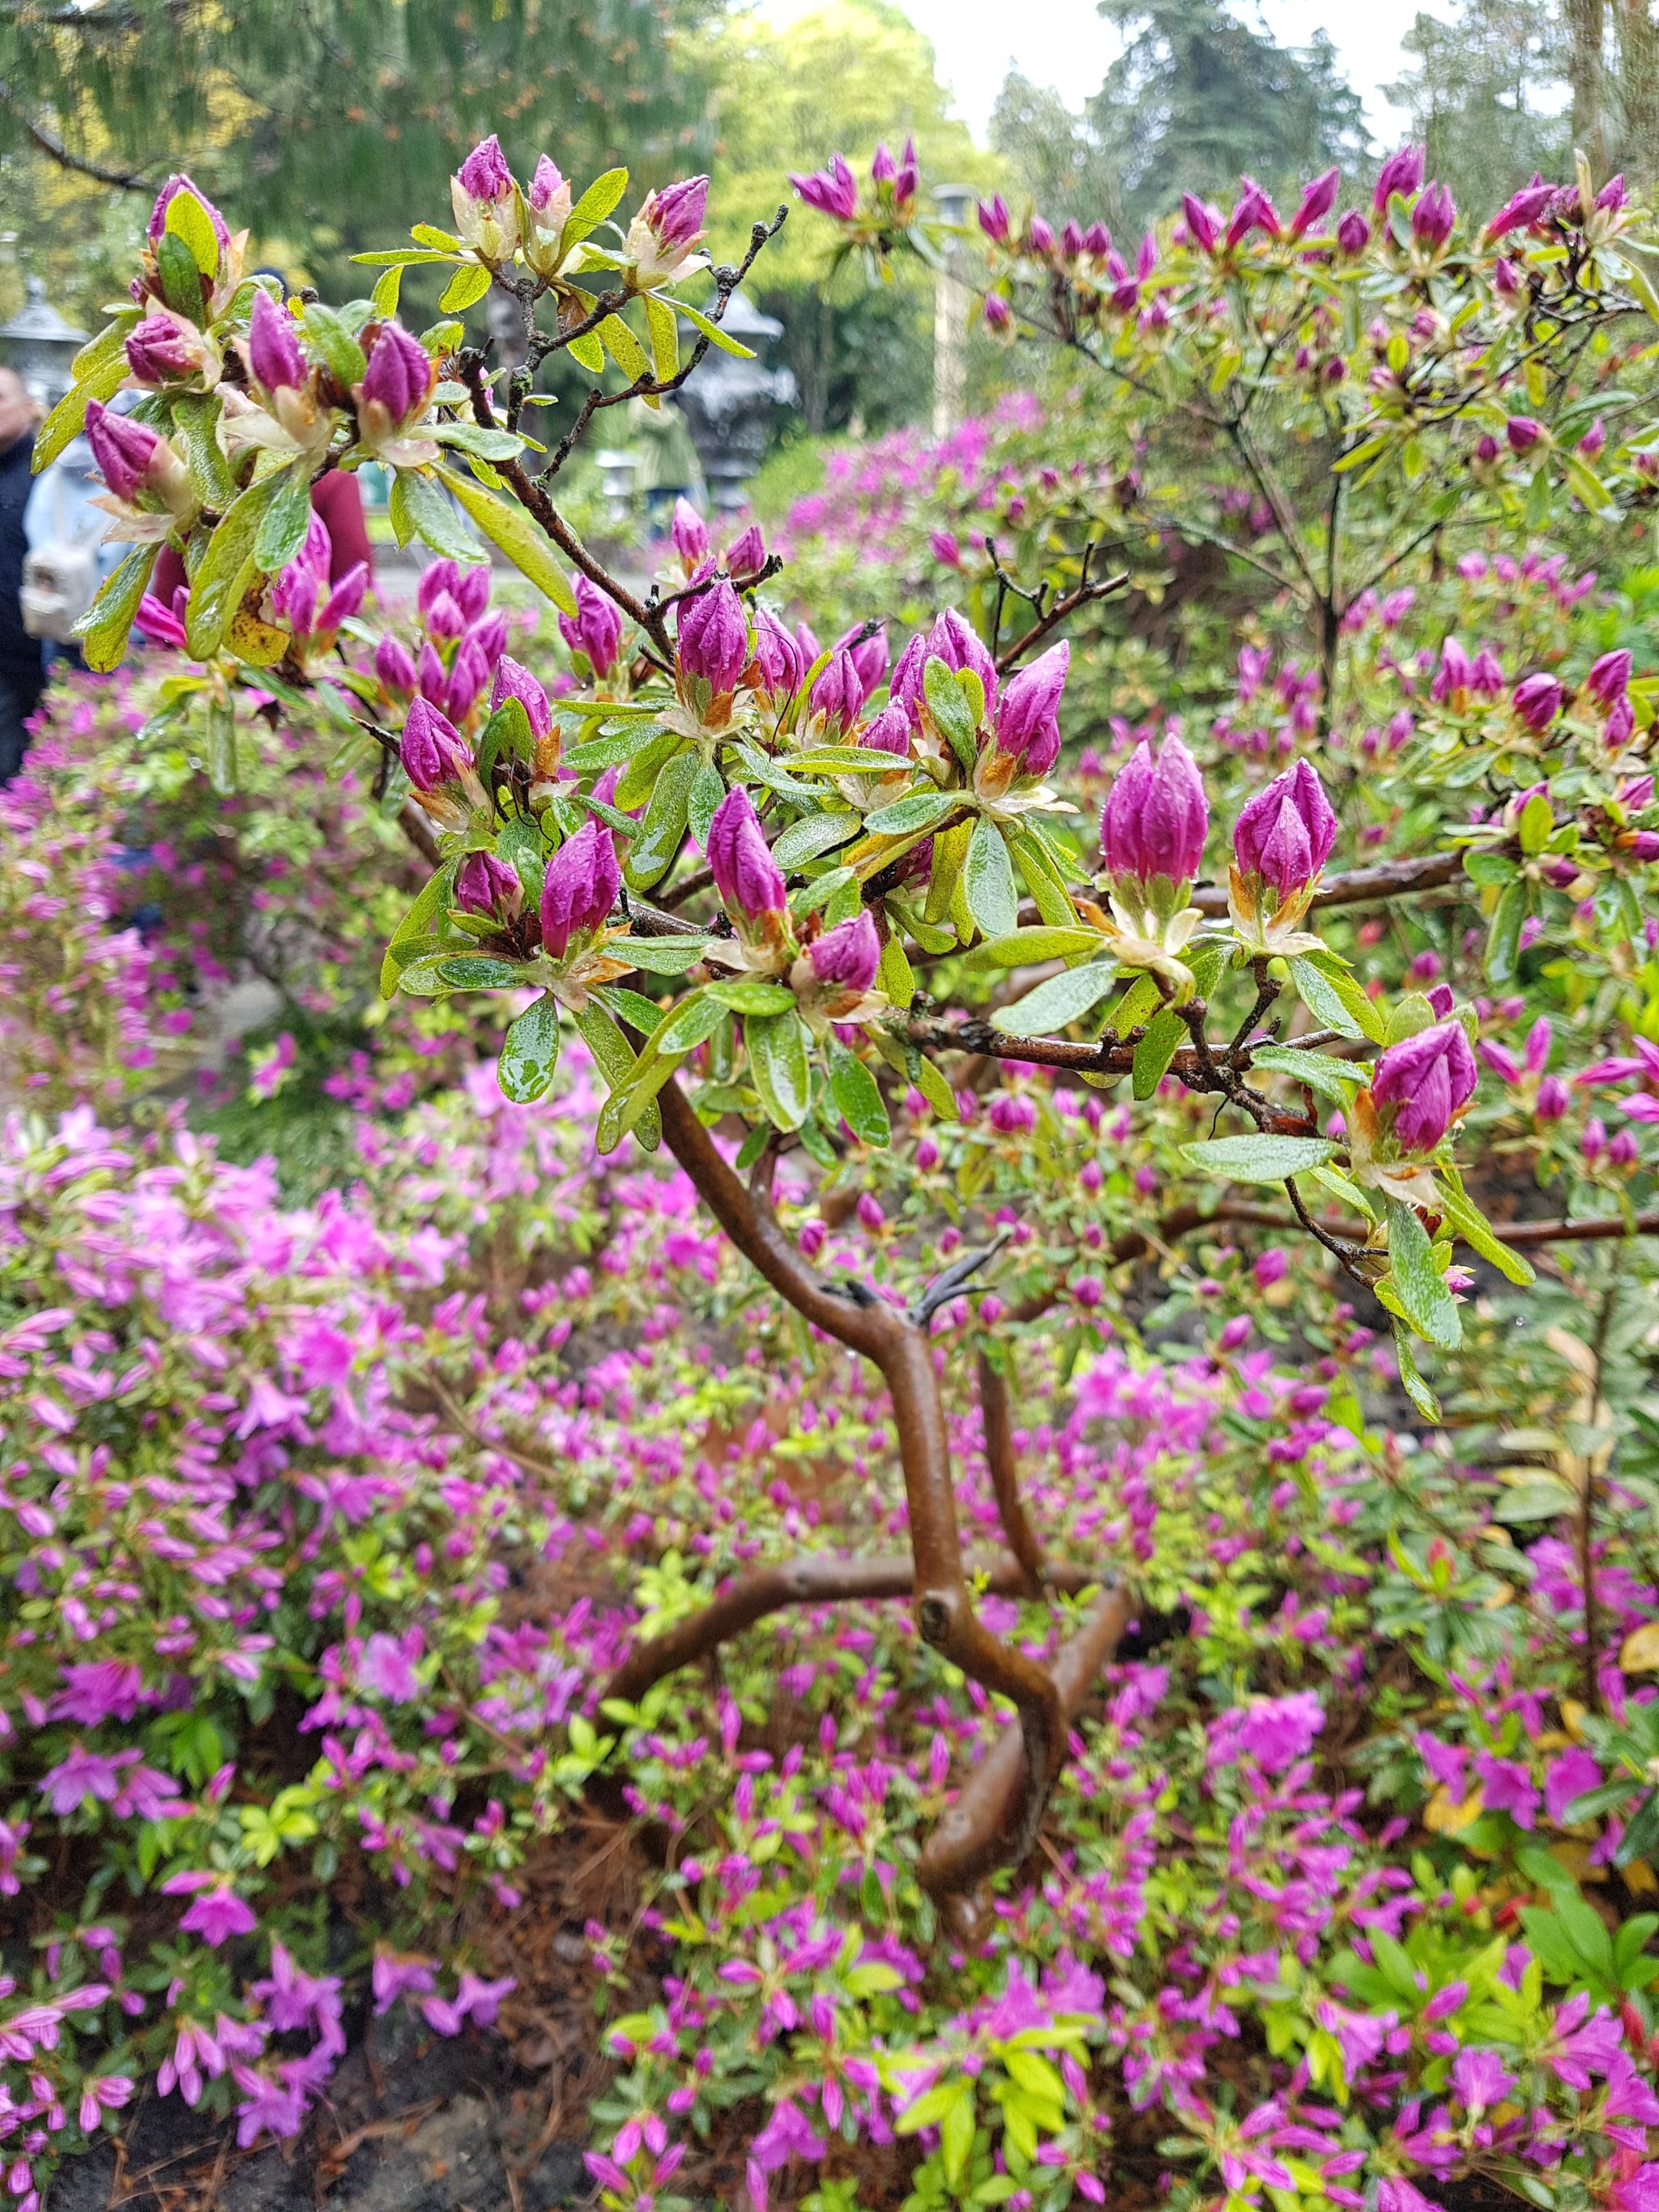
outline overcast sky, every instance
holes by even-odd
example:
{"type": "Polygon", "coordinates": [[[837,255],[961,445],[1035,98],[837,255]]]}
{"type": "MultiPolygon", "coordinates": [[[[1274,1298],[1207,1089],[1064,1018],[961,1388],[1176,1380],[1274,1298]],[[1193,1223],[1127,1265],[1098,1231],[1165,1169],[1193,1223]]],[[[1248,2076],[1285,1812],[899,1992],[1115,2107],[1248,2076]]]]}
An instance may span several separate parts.
{"type": "MultiPolygon", "coordinates": [[[[998,91],[1011,64],[1036,82],[1057,88],[1075,109],[1097,89],[1117,50],[1116,33],[1097,15],[1091,0],[1022,0],[1012,9],[1004,0],[900,0],[900,4],[934,45],[941,78],[954,91],[956,109],[982,142],[998,91]]],[[[1328,31],[1348,78],[1364,99],[1373,137],[1386,149],[1401,137],[1407,118],[1382,99],[1379,88],[1401,75],[1406,61],[1399,41],[1420,10],[1447,18],[1452,12],[1447,0],[1351,0],[1339,9],[1328,0],[1264,0],[1260,10],[1234,0],[1245,20],[1262,19],[1280,43],[1304,44],[1321,24],[1328,31]]],[[[811,11],[817,0],[761,0],[762,12],[772,20],[785,22],[811,11]]]]}

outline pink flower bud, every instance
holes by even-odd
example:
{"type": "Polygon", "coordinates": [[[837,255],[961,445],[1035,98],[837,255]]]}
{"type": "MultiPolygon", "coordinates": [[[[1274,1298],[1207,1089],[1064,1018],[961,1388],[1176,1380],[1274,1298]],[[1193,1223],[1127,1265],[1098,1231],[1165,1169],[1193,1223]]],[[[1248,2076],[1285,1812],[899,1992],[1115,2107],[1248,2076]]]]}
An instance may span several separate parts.
{"type": "Polygon", "coordinates": [[[1489,647],[1482,647],[1469,671],[1469,687],[1477,696],[1491,698],[1500,696],[1505,687],[1505,679],[1501,662],[1489,647]]]}
{"type": "Polygon", "coordinates": [[[1301,201],[1290,222],[1289,235],[1293,240],[1299,240],[1316,223],[1322,222],[1334,205],[1340,188],[1340,174],[1339,168],[1333,167],[1304,186],[1301,201]]]}
{"type": "Polygon", "coordinates": [[[1390,197],[1396,193],[1407,199],[1417,191],[1422,181],[1425,162],[1424,149],[1409,145],[1398,149],[1385,161],[1379,173],[1374,190],[1373,206],[1379,214],[1386,210],[1390,197]]]}
{"type": "Polygon", "coordinates": [[[1250,177],[1240,178],[1243,189],[1230,220],[1223,240],[1224,250],[1232,251],[1254,230],[1260,229],[1271,239],[1279,237],[1281,226],[1271,199],[1264,189],[1250,177]]]}
{"type": "Polygon", "coordinates": [[[769,610],[761,609],[757,611],[752,652],[757,688],[775,698],[788,697],[798,689],[809,663],[796,640],[769,610]]]}
{"type": "Polygon", "coordinates": [[[810,1261],[815,1261],[823,1248],[828,1235],[827,1225],[821,1218],[812,1218],[803,1224],[797,1241],[804,1257],[810,1261]]]}
{"type": "Polygon", "coordinates": [[[1081,226],[1073,218],[1064,224],[1060,238],[1060,250],[1063,257],[1069,261],[1074,261],[1080,258],[1084,250],[1084,234],[1081,226]]]}
{"type": "Polygon", "coordinates": [[[1632,655],[1628,649],[1620,649],[1601,655],[1592,665],[1585,680],[1584,690],[1591,699],[1606,711],[1625,697],[1632,668],[1632,655]]]}
{"type": "Polygon", "coordinates": [[[1565,1082],[1559,1075],[1546,1075],[1540,1085],[1536,1102],[1536,1115],[1540,1121],[1552,1122],[1564,1118],[1571,1105],[1571,1091],[1565,1082]]]}
{"type": "Polygon", "coordinates": [[[1431,688],[1435,701],[1443,701],[1465,692],[1470,688],[1473,665],[1466,651],[1455,636],[1448,635],[1443,641],[1439,666],[1431,688]]]}
{"type": "Polygon", "coordinates": [[[434,706],[442,706],[446,696],[447,678],[442,660],[430,640],[422,642],[417,663],[417,682],[421,696],[434,706]]]}
{"type": "Polygon", "coordinates": [[[824,717],[826,737],[843,735],[856,720],[864,699],[864,690],[848,652],[837,647],[815,681],[809,696],[809,709],[813,715],[824,717]]]}
{"type": "Polygon", "coordinates": [[[1455,222],[1456,211],[1452,194],[1445,185],[1433,182],[1425,190],[1414,205],[1411,219],[1412,234],[1419,244],[1436,252],[1449,240],[1455,222]]]}
{"type": "Polygon", "coordinates": [[[992,1098],[988,1116],[992,1128],[1003,1135],[1027,1134],[1036,1127],[1036,1110],[1032,1099],[1019,1094],[1000,1092],[992,1098]]]}
{"type": "Polygon", "coordinates": [[[1443,1020],[1452,1013],[1455,1000],[1451,985],[1440,983],[1433,986],[1425,994],[1429,1005],[1437,1021],[1443,1020]]]}
{"type": "Polygon", "coordinates": [[[1149,743],[1143,741],[1119,775],[1106,801],[1102,817],[1102,847],[1106,869],[1113,876],[1145,884],[1161,876],[1176,884],[1190,881],[1200,862],[1208,823],[1208,806],[1200,771],[1180,738],[1168,736],[1155,761],[1149,743]]]}
{"type": "Polygon", "coordinates": [[[1593,1165],[1607,1149],[1607,1139],[1605,1123],[1598,1117],[1591,1117],[1586,1123],[1580,1139],[1581,1154],[1587,1164],[1593,1165]]]}
{"type": "Polygon", "coordinates": [[[459,638],[466,627],[465,619],[458,603],[448,592],[441,592],[434,596],[426,611],[426,628],[431,638],[441,644],[459,638]]]}
{"type": "Polygon", "coordinates": [[[546,864],[540,912],[544,949],[556,958],[562,958],[574,936],[598,930],[605,921],[621,889],[621,876],[611,830],[590,817],[546,864]]]}
{"type": "Polygon", "coordinates": [[[1563,687],[1554,677],[1540,672],[1524,679],[1516,688],[1511,697],[1517,716],[1528,727],[1539,733],[1547,729],[1560,713],[1564,702],[1563,687]]]}
{"type": "Polygon", "coordinates": [[[940,1157],[939,1148],[932,1136],[924,1134],[917,1141],[915,1152],[915,1162],[919,1172],[929,1172],[938,1165],[940,1157]]]}
{"type": "Polygon", "coordinates": [[[1010,212],[1003,195],[994,194],[988,203],[981,200],[977,207],[977,217],[979,227],[987,238],[995,244],[1006,244],[1011,234],[1012,226],[1010,212]]]}
{"type": "Polygon", "coordinates": [[[995,724],[997,745],[1004,752],[1020,760],[1024,774],[1042,777],[1053,767],[1061,748],[1057,712],[1069,669],[1069,645],[1061,641],[1009,679],[997,709],[995,724]]]}
{"type": "Polygon", "coordinates": [[[930,532],[930,549],[935,559],[947,567],[959,568],[962,564],[961,545],[956,536],[949,531],[935,529],[930,532]]]}
{"type": "Polygon", "coordinates": [[[475,626],[471,634],[471,640],[477,647],[489,671],[493,672],[504,655],[509,635],[508,619],[504,611],[497,610],[475,626]]]}
{"type": "Polygon", "coordinates": [[[911,727],[908,716],[902,702],[890,702],[857,733],[856,742],[864,748],[889,754],[901,759],[907,757],[910,748],[911,727]]]}
{"type": "Polygon", "coordinates": [[[358,562],[347,570],[330,591],[315,620],[318,635],[330,635],[360,611],[367,593],[370,573],[367,562],[358,562]]]}
{"type": "Polygon", "coordinates": [[[574,618],[562,614],[557,617],[560,632],[569,648],[585,653],[597,678],[607,678],[616,664],[622,635],[622,617],[608,597],[580,573],[574,580],[578,613],[574,618]]]}
{"type": "Polygon", "coordinates": [[[872,182],[878,184],[891,182],[896,173],[897,166],[884,141],[878,143],[871,163],[871,175],[872,182]]]}
{"type": "Polygon", "coordinates": [[[1217,1351],[1224,1355],[1241,1349],[1249,1340],[1252,1332],[1253,1324],[1249,1315],[1239,1315],[1230,1320],[1224,1326],[1217,1340],[1217,1351]]]}
{"type": "Polygon", "coordinates": [[[569,188],[556,165],[545,153],[538,158],[526,198],[529,207],[538,218],[556,217],[556,227],[562,228],[569,210],[569,188]],[[560,194],[564,196],[562,213],[560,210],[560,194]]]}
{"type": "Polygon", "coordinates": [[[732,542],[727,550],[725,563],[728,575],[733,578],[753,576],[764,567],[767,556],[763,536],[759,525],[751,523],[732,542]]]}
{"type": "Polygon", "coordinates": [[[716,697],[733,692],[749,659],[748,630],[742,603],[730,583],[721,578],[693,598],[681,602],[678,612],[678,665],[684,674],[706,680],[716,697]]]}
{"type": "Polygon", "coordinates": [[[1610,1164],[1621,1170],[1635,1166],[1640,1155],[1635,1134],[1627,1128],[1621,1128],[1613,1137],[1607,1147],[1607,1156],[1610,1164]]]}
{"type": "Polygon", "coordinates": [[[857,1217],[861,1225],[868,1233],[874,1234],[883,1228],[885,1219],[884,1212],[878,1200],[872,1193],[867,1191],[860,1194],[857,1206],[857,1217]]]}
{"type": "Polygon", "coordinates": [[[149,244],[154,246],[164,234],[167,210],[175,197],[181,191],[188,191],[200,203],[209,217],[216,240],[222,250],[229,244],[229,231],[224,217],[211,201],[195,185],[187,173],[176,173],[169,176],[153,204],[147,233],[149,244]]]}
{"type": "Polygon", "coordinates": [[[983,307],[983,319],[988,327],[994,333],[1000,334],[1009,330],[1012,322],[1012,313],[1008,301],[996,292],[988,292],[985,298],[983,307]]]}
{"type": "Polygon", "coordinates": [[[308,368],[292,316],[262,289],[254,294],[248,339],[248,364],[254,380],[270,392],[305,385],[308,375],[308,368]]]}
{"type": "Polygon", "coordinates": [[[787,908],[785,880],[772,856],[746,791],[734,787],[719,804],[711,820],[707,856],[718,892],[729,910],[753,921],[768,914],[781,914],[787,908]]]}
{"type": "Polygon", "coordinates": [[[1480,1060],[1507,1085],[1514,1086],[1520,1082],[1522,1072],[1521,1067],[1514,1054],[1505,1047],[1490,1039],[1482,1039],[1478,1047],[1480,1060]]]}
{"type": "Polygon", "coordinates": [[[1546,435],[1542,424],[1534,418],[1522,416],[1509,417],[1505,426],[1505,436],[1510,450],[1517,455],[1523,455],[1534,448],[1546,435]]]}
{"type": "Polygon", "coordinates": [[[364,378],[357,391],[362,404],[381,409],[392,429],[399,429],[424,413],[436,380],[435,366],[426,348],[395,320],[384,323],[369,352],[364,378]]]}
{"type": "Polygon", "coordinates": [[[645,212],[649,224],[665,249],[677,252],[689,247],[700,236],[705,215],[710,180],[707,175],[697,175],[671,185],[659,193],[649,194],[645,212]]]}
{"type": "Polygon", "coordinates": [[[1486,226],[1485,236],[1492,240],[1516,228],[1531,228],[1545,213],[1554,196],[1555,187],[1544,183],[1536,172],[1531,183],[1513,194],[1486,226]]]}
{"type": "Polygon", "coordinates": [[[128,367],[139,383],[154,387],[187,379],[199,371],[203,364],[198,335],[179,318],[165,311],[151,311],[133,329],[124,342],[128,367]]]}
{"type": "Polygon", "coordinates": [[[93,458],[107,488],[118,499],[129,502],[150,485],[172,455],[155,430],[131,417],[114,413],[95,399],[88,404],[84,427],[93,458]]]}
{"type": "Polygon", "coordinates": [[[1594,462],[1599,456],[1606,442],[1606,430],[1602,418],[1598,416],[1578,441],[1577,451],[1588,460],[1594,462]]]}
{"type": "Polygon", "coordinates": [[[539,739],[548,737],[552,728],[552,716],[546,692],[538,680],[529,670],[508,656],[502,655],[495,672],[490,700],[492,712],[502,706],[509,697],[518,699],[524,707],[533,738],[539,739]]]}
{"type": "Polygon", "coordinates": [[[1234,854],[1242,876],[1255,876],[1276,890],[1280,902],[1309,885],[1324,866],[1336,838],[1337,822],[1316,772],[1306,760],[1300,760],[1247,802],[1237,817],[1233,834],[1234,854]]]}
{"type": "Polygon", "coordinates": [[[1528,1033],[1524,1049],[1524,1064],[1528,1074],[1540,1074],[1547,1066],[1553,1045],[1553,1029],[1547,1016],[1540,1016],[1534,1023],[1528,1033]]]}
{"type": "Polygon", "coordinates": [[[857,623],[836,641],[836,649],[847,652],[862,690],[860,704],[877,688],[887,673],[890,656],[885,626],[878,624],[868,635],[862,635],[866,625],[857,623]]]}
{"type": "Polygon", "coordinates": [[[1364,252],[1370,240],[1370,222],[1360,210],[1350,210],[1344,212],[1338,222],[1336,233],[1337,244],[1342,254],[1352,258],[1364,252]]]}
{"type": "Polygon", "coordinates": [[[452,559],[441,557],[429,562],[419,576],[416,591],[416,608],[423,621],[428,621],[432,607],[440,595],[446,592],[459,605],[460,566],[452,559]]]}
{"type": "Polygon", "coordinates": [[[676,551],[690,569],[708,558],[710,548],[708,530],[701,514],[683,495],[677,499],[671,522],[670,538],[676,551]]]}
{"type": "Polygon", "coordinates": [[[836,986],[860,994],[872,988],[879,968],[880,948],[875,926],[868,909],[861,908],[856,917],[826,932],[808,947],[808,957],[815,977],[820,984],[836,986]]]}
{"type": "Polygon", "coordinates": [[[1634,713],[1629,696],[1619,698],[1608,712],[1603,732],[1604,741],[1610,749],[1617,749],[1629,741],[1634,728],[1634,713]]]}
{"type": "Polygon", "coordinates": [[[925,665],[928,658],[938,658],[954,672],[970,669],[978,676],[984,690],[988,713],[995,713],[1000,684],[993,659],[967,620],[956,609],[946,609],[939,616],[927,637],[915,636],[908,641],[894,670],[890,696],[904,705],[918,727],[925,699],[925,665]]]}
{"type": "Polygon", "coordinates": [[[446,711],[458,723],[466,717],[489,683],[489,667],[475,636],[465,639],[450,669],[445,698],[446,711]]]}
{"type": "Polygon", "coordinates": [[[836,152],[826,167],[808,174],[789,173],[788,179],[805,204],[837,220],[849,221],[857,214],[858,186],[854,173],[844,157],[836,152]]]}
{"type": "Polygon", "coordinates": [[[459,732],[444,714],[423,698],[416,698],[410,705],[401,738],[400,751],[403,767],[416,791],[433,793],[463,775],[471,766],[471,755],[459,732]]]}
{"type": "Polygon", "coordinates": [[[456,173],[455,182],[467,199],[476,204],[498,202],[510,197],[514,188],[512,174],[496,136],[492,133],[472,149],[456,173]]]}
{"type": "Polygon", "coordinates": [[[377,678],[384,687],[394,698],[410,698],[416,688],[416,673],[414,662],[406,647],[394,636],[388,633],[381,637],[377,647],[374,663],[377,678]]]}
{"type": "Polygon", "coordinates": [[[1370,1090],[1376,1107],[1395,1106],[1392,1133],[1403,1152],[1431,1152],[1443,1139],[1454,1118],[1473,1097],[1479,1080],[1474,1056],[1461,1022],[1447,1021],[1423,1030],[1382,1052],[1370,1090]]]}
{"type": "Polygon", "coordinates": [[[1035,258],[1045,258],[1052,252],[1054,246],[1054,233],[1048,222],[1040,216],[1033,215],[1028,225],[1025,244],[1026,252],[1035,258]]]}
{"type": "Polygon", "coordinates": [[[1218,210],[1188,192],[1182,198],[1182,211],[1188,234],[1193,244],[1203,252],[1213,253],[1221,237],[1223,226],[1218,210]]]}
{"type": "Polygon", "coordinates": [[[1282,1249],[1274,1247],[1263,1253],[1256,1261],[1252,1270],[1253,1279],[1259,1289],[1267,1290],[1284,1279],[1289,1269],[1288,1256],[1282,1249]]]}
{"type": "Polygon", "coordinates": [[[464,910],[484,916],[491,916],[514,899],[521,888],[515,872],[493,853],[474,852],[467,854],[458,870],[455,883],[455,904],[464,910]]]}

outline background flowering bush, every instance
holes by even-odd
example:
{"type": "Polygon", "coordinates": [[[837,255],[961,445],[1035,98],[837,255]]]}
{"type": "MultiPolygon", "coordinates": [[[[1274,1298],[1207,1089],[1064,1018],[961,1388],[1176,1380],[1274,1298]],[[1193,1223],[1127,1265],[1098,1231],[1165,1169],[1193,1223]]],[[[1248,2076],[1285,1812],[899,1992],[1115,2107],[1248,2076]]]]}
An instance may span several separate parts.
{"type": "MultiPolygon", "coordinates": [[[[1656,1103],[1650,576],[1615,574],[1649,496],[1637,217],[1584,180],[1470,230],[1407,155],[1339,226],[1328,179],[1285,222],[1254,185],[1134,252],[988,206],[988,319],[1101,372],[1103,407],[1051,379],[941,449],[886,441],[792,520],[787,568],[756,527],[715,538],[686,509],[643,592],[607,574],[526,470],[516,384],[491,377],[458,319],[500,279],[611,398],[671,386],[703,215],[701,179],[649,196],[605,241],[626,179],[576,191],[545,157],[524,181],[492,139],[457,174],[451,231],[386,252],[371,309],[283,317],[187,179],[158,205],[130,314],[90,349],[76,396],[134,552],[88,626],[89,658],[112,665],[134,617],[157,648],[134,674],[68,687],[3,818],[9,1121],[0,1187],[5,1887],[20,1960],[0,2021],[9,2189],[22,2203],[149,2078],[258,2138],[303,2128],[346,2044],[350,2000],[528,2040],[544,1997],[520,1952],[527,1905],[606,1824],[631,1881],[559,1964],[597,2019],[588,2168],[608,2203],[1067,2203],[1456,2207],[1493,2183],[1544,2207],[1645,2212],[1654,2190],[1655,1586],[1650,1195],[1656,1103]],[[358,579],[326,590],[303,493],[321,456],[392,466],[398,527],[437,555],[407,617],[373,621],[358,579]],[[499,601],[443,490],[558,608],[546,634],[499,601]],[[442,264],[452,321],[420,339],[396,320],[398,268],[442,264]],[[223,1017],[252,970],[275,996],[238,1046],[223,1017]],[[146,592],[164,538],[189,548],[183,596],[146,592]]],[[[878,256],[900,250],[920,203],[909,163],[804,193],[878,256]]],[[[713,344],[736,272],[720,270],[689,320],[713,344]]]]}

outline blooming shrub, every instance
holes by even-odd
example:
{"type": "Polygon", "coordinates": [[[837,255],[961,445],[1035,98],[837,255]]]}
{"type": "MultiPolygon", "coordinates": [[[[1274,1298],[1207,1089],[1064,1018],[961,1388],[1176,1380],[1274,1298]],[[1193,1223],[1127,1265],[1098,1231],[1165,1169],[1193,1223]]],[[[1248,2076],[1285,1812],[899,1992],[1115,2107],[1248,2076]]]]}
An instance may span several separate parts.
{"type": "MultiPolygon", "coordinates": [[[[131,554],[87,621],[88,661],[113,668],[134,623],[183,658],[86,802],[88,919],[118,919],[99,882],[118,807],[174,807],[201,828],[211,916],[160,910],[158,998],[274,945],[294,1002],[339,1018],[328,1083],[355,1124],[353,1172],[296,1211],[173,1120],[16,1121],[8,1138],[8,1717],[16,1914],[46,1954],[12,2042],[19,2197],[145,2069],[258,2133],[296,2131],[339,2052],[348,1975],[444,2033],[514,2021],[513,1916],[587,1796],[627,1817],[641,1863],[639,1916],[586,1931],[609,2079],[587,2156],[608,2203],[671,2206],[739,2156],[750,2202],[1329,2203],[1407,2212],[1471,2179],[1566,2212],[1651,2196],[1654,1773],[1650,1194],[1655,1058],[1653,676],[1639,586],[1598,598],[1587,550],[1644,512],[1654,471],[1613,378],[1641,380],[1642,223],[1618,185],[1537,187],[1473,232],[1407,151],[1347,216],[1322,178],[1286,222],[1253,184],[1137,246],[988,205],[987,320],[1066,348],[1109,397],[1081,414],[1050,387],[930,457],[894,447],[815,518],[874,550],[800,621],[757,529],[720,544],[684,508],[649,589],[611,574],[554,501],[562,462],[605,406],[668,394],[722,329],[741,268],[704,273],[702,179],[647,194],[624,227],[620,170],[578,193],[545,155],[525,182],[492,137],[454,179],[453,227],[380,254],[371,301],[287,310],[243,270],[243,242],[184,178],[160,196],[134,285],[42,439],[43,459],[84,422],[131,554]],[[394,526],[434,552],[409,626],[370,623],[361,577],[327,586],[309,482],[373,457],[392,471],[394,526]],[[563,349],[596,380],[567,439],[539,463],[518,424],[540,364],[563,349]],[[559,611],[557,647],[511,635],[457,509],[559,611]],[[495,373],[459,319],[496,283],[524,313],[529,364],[495,373]],[[396,312],[407,265],[444,265],[447,321],[416,337],[396,312]],[[167,605],[146,589],[167,540],[191,580],[167,605]],[[384,1935],[374,1954],[330,1919],[347,1899],[384,1935]]],[[[921,202],[911,153],[860,187],[842,164],[800,189],[876,259],[916,240],[921,202]]],[[[289,1029],[250,1060],[248,1127],[271,1127],[302,1051],[289,1029]]],[[[123,1053],[94,1022],[58,1079],[108,1087],[123,1053]]],[[[44,1070],[72,1010],[42,986],[18,1027],[44,1070]]],[[[20,799],[18,852],[63,834],[51,793],[20,799]]]]}

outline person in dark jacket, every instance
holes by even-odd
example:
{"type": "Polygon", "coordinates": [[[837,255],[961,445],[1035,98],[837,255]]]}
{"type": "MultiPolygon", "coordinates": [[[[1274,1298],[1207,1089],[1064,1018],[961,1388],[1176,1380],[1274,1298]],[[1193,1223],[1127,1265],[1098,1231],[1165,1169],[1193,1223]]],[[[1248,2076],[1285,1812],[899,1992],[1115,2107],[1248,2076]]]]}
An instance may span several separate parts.
{"type": "Polygon", "coordinates": [[[28,740],[25,725],[38,706],[46,678],[40,643],[24,629],[21,600],[27,542],[23,519],[33,487],[31,467],[37,416],[35,406],[20,376],[9,367],[0,367],[0,787],[10,781],[20,769],[28,740]]]}

